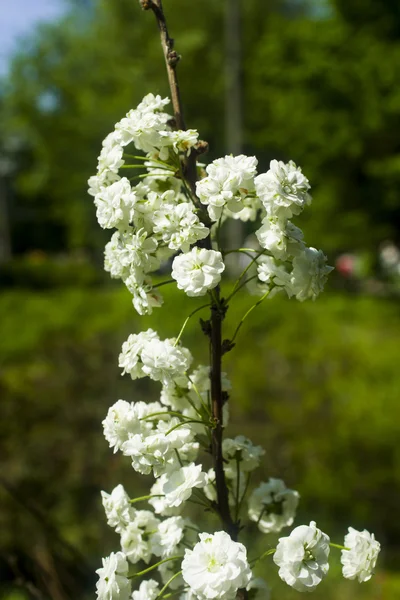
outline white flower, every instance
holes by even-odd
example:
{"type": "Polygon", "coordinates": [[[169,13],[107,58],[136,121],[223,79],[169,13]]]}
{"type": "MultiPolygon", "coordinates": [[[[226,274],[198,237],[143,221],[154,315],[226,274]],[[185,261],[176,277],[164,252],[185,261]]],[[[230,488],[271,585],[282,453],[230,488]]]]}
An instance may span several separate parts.
{"type": "Polygon", "coordinates": [[[88,180],[88,187],[89,185],[88,193],[93,196],[95,196],[101,192],[104,188],[112,184],[120,179],[119,175],[111,171],[104,171],[102,172],[90,177],[88,180]]]}
{"type": "Polygon", "coordinates": [[[192,357],[189,350],[181,346],[175,346],[175,338],[163,340],[153,339],[145,344],[141,353],[142,367],[143,373],[156,381],[160,381],[165,385],[171,382],[174,378],[182,376],[188,369],[192,361],[192,357]]]}
{"type": "Polygon", "coordinates": [[[279,264],[274,258],[267,256],[260,256],[258,260],[257,272],[259,280],[267,284],[271,287],[275,286],[284,288],[285,290],[290,288],[291,282],[291,276],[283,264],[279,264]]]}
{"type": "Polygon", "coordinates": [[[135,417],[131,404],[123,400],[118,400],[108,411],[106,418],[102,422],[104,430],[104,435],[111,448],[114,448],[114,453],[121,448],[123,444],[128,438],[134,424],[135,417]]]}
{"type": "Polygon", "coordinates": [[[149,562],[152,554],[149,542],[143,534],[144,534],[143,530],[138,527],[135,523],[130,523],[125,529],[121,531],[121,548],[128,560],[133,564],[135,564],[142,560],[147,563],[149,562]]]}
{"type": "Polygon", "coordinates": [[[264,449],[260,446],[254,446],[251,440],[242,435],[240,435],[233,439],[227,438],[223,440],[222,449],[224,458],[235,463],[231,468],[236,472],[236,461],[240,462],[240,467],[242,471],[247,472],[251,471],[258,467],[261,458],[265,453],[264,449]]]}
{"type": "Polygon", "coordinates": [[[164,405],[170,407],[175,411],[184,411],[189,405],[187,396],[189,392],[187,388],[187,381],[185,381],[182,386],[178,385],[174,382],[164,385],[161,391],[160,398],[160,402],[164,405]]]}
{"type": "Polygon", "coordinates": [[[143,371],[141,360],[141,354],[146,344],[154,340],[158,340],[158,334],[151,329],[137,334],[132,334],[128,337],[127,341],[122,344],[122,351],[119,356],[119,365],[123,370],[122,375],[129,373],[132,379],[140,378],[146,375],[143,371]]]}
{"type": "Polygon", "coordinates": [[[193,204],[188,202],[184,202],[177,205],[167,203],[163,203],[158,210],[155,211],[153,216],[154,226],[153,233],[161,235],[162,240],[173,250],[181,250],[184,252],[188,252],[192,244],[201,239],[204,239],[209,233],[209,229],[200,222],[197,216],[193,211],[193,204]]]}
{"type": "Polygon", "coordinates": [[[135,511],[135,518],[126,528],[121,531],[121,548],[129,562],[135,564],[141,560],[148,563],[152,555],[152,551],[149,539],[152,532],[158,529],[159,521],[150,511],[142,510],[140,511],[135,511]]]}
{"type": "Polygon", "coordinates": [[[153,469],[154,475],[158,476],[163,473],[168,463],[168,460],[171,456],[171,448],[170,443],[165,436],[156,433],[145,436],[138,434],[133,435],[123,444],[122,449],[123,454],[130,457],[132,461],[132,466],[134,470],[142,474],[150,474],[153,469]]]}
{"type": "Polygon", "coordinates": [[[205,295],[209,289],[212,289],[217,286],[221,279],[221,274],[225,268],[221,253],[217,251],[194,247],[191,251],[177,256],[174,260],[172,266],[172,276],[177,282],[178,288],[184,290],[188,296],[192,297],[205,295]]]}
{"type": "Polygon", "coordinates": [[[194,145],[198,142],[198,134],[197,130],[190,129],[185,131],[184,130],[180,130],[168,132],[164,132],[161,134],[165,137],[168,137],[168,141],[172,146],[175,152],[177,153],[181,152],[187,155],[190,155],[191,150],[194,145]]]}
{"type": "Polygon", "coordinates": [[[163,516],[173,516],[178,515],[181,509],[178,507],[173,508],[166,506],[165,497],[163,490],[164,485],[168,479],[167,473],[164,473],[158,478],[150,489],[150,493],[153,497],[148,500],[149,504],[153,507],[155,513],[159,514],[163,516]]]}
{"type": "Polygon", "coordinates": [[[109,442],[110,447],[114,447],[114,452],[123,448],[123,444],[134,435],[137,434],[141,435],[149,432],[152,428],[152,423],[142,419],[153,413],[167,410],[159,403],[147,403],[143,402],[129,403],[123,400],[118,400],[109,410],[103,423],[105,439],[109,442]]]}
{"type": "Polygon", "coordinates": [[[244,545],[233,541],[227,533],[222,530],[212,535],[207,533],[199,534],[200,541],[194,546],[193,550],[185,550],[185,555],[182,564],[182,574],[185,581],[199,600],[213,599],[224,600],[233,600],[236,596],[237,590],[245,587],[249,584],[252,574],[247,559],[246,549],[244,545]]]}
{"type": "Polygon", "coordinates": [[[298,591],[313,591],[316,587],[327,574],[329,567],[328,559],[330,550],[329,545],[330,540],[328,536],[317,528],[315,522],[311,522],[309,526],[302,525],[294,529],[291,533],[289,537],[280,538],[273,559],[275,563],[279,566],[279,575],[283,581],[298,591]]]}
{"type": "MultiPolygon", "coordinates": [[[[140,473],[148,474],[153,470],[155,478],[162,475],[166,470],[179,469],[179,461],[176,452],[179,448],[179,453],[182,460],[196,459],[198,451],[199,444],[193,441],[194,433],[190,427],[186,426],[177,418],[157,420],[156,429],[144,430],[142,424],[146,423],[149,428],[154,424],[149,420],[141,421],[141,431],[133,435],[129,435],[129,439],[122,445],[122,451],[124,455],[131,457],[133,468],[140,473]]],[[[164,406],[161,410],[167,410],[164,406]]]]}
{"type": "Polygon", "coordinates": [[[112,490],[111,495],[101,490],[102,502],[107,518],[107,524],[118,532],[125,528],[134,518],[135,511],[133,507],[131,506],[129,497],[125,491],[123,486],[120,484],[112,490]]]}
{"type": "Polygon", "coordinates": [[[98,170],[101,174],[102,171],[110,171],[114,173],[117,173],[120,167],[124,164],[124,160],[122,158],[123,153],[123,149],[117,142],[116,144],[115,134],[111,132],[103,142],[103,147],[100,154],[98,158],[98,170]]]}
{"type": "Polygon", "coordinates": [[[182,467],[178,470],[168,474],[165,484],[163,486],[163,492],[165,495],[165,505],[168,507],[178,507],[192,495],[193,488],[200,488],[206,486],[206,474],[201,470],[203,466],[192,464],[182,467]]]}
{"type": "Polygon", "coordinates": [[[170,557],[177,553],[178,546],[183,538],[184,532],[185,520],[180,516],[173,516],[159,523],[157,532],[152,535],[150,539],[151,548],[153,554],[162,558],[162,559],[170,557]]]}
{"type": "Polygon", "coordinates": [[[124,231],[116,231],[112,236],[110,242],[107,243],[105,249],[105,263],[104,268],[115,278],[122,278],[125,282],[128,278],[128,286],[134,282],[140,286],[145,280],[145,273],[155,270],[159,267],[159,261],[155,254],[157,249],[157,241],[152,237],[147,237],[147,232],[140,228],[136,233],[130,226],[124,231]]]}
{"type": "Polygon", "coordinates": [[[245,207],[244,200],[248,194],[254,192],[254,177],[256,173],[257,161],[256,157],[249,157],[242,155],[237,156],[227,156],[216,160],[206,167],[206,171],[208,176],[196,183],[196,192],[202,204],[207,205],[210,218],[216,221],[221,216],[223,207],[226,206],[228,210],[234,213],[241,212],[245,207]]]}
{"type": "Polygon", "coordinates": [[[263,220],[261,228],[256,233],[257,238],[261,246],[270,252],[276,259],[285,260],[294,250],[302,247],[301,241],[303,237],[303,233],[299,228],[295,226],[289,221],[285,222],[275,218],[266,216],[263,220]]]}
{"type": "Polygon", "coordinates": [[[166,160],[168,157],[168,151],[167,146],[170,146],[168,138],[162,136],[162,134],[170,129],[166,122],[171,118],[167,114],[155,112],[142,112],[136,109],[132,109],[120,122],[116,124],[116,130],[119,132],[122,146],[125,146],[133,142],[136,148],[146,153],[153,153],[157,151],[161,160],[166,160]]]}
{"type": "Polygon", "coordinates": [[[157,289],[152,288],[152,281],[151,277],[144,277],[140,272],[139,277],[136,271],[124,279],[124,282],[133,297],[132,302],[135,309],[140,315],[151,315],[154,307],[161,307],[163,303],[163,298],[157,289]]]}
{"type": "Polygon", "coordinates": [[[284,527],[292,525],[295,515],[299,499],[298,492],[287,488],[283,481],[279,479],[270,478],[267,483],[261,483],[252,493],[249,499],[249,518],[257,523],[259,528],[263,533],[278,532],[284,527]]]}
{"type": "Polygon", "coordinates": [[[131,584],[127,577],[128,573],[128,563],[125,556],[121,551],[116,553],[111,553],[110,556],[102,559],[103,567],[98,569],[96,572],[99,576],[99,580],[96,585],[97,593],[98,600],[128,600],[131,592],[131,584]]]}
{"type": "Polygon", "coordinates": [[[164,107],[170,103],[170,98],[163,98],[159,95],[155,95],[150,93],[144,97],[137,107],[137,110],[143,113],[150,112],[154,112],[161,111],[164,107]]]}
{"type": "Polygon", "coordinates": [[[217,494],[215,482],[216,477],[215,476],[215,471],[212,467],[206,474],[206,484],[203,489],[204,492],[207,498],[212,501],[216,501],[217,499],[217,494]]]}
{"type": "Polygon", "coordinates": [[[358,531],[349,526],[348,532],[345,537],[344,544],[347,549],[342,551],[341,556],[341,562],[343,566],[343,576],[349,579],[353,579],[357,578],[360,583],[367,581],[371,578],[376,564],[378,555],[380,551],[380,543],[375,540],[374,534],[369,533],[367,530],[358,531]]]}
{"type": "Polygon", "coordinates": [[[270,164],[270,170],[266,173],[259,175],[255,178],[255,186],[257,194],[261,200],[267,212],[268,216],[275,216],[281,218],[290,218],[294,215],[300,214],[304,207],[311,203],[311,197],[308,192],[310,188],[309,181],[292,160],[286,164],[280,161],[272,160],[270,164]]]}
{"type": "Polygon", "coordinates": [[[138,590],[134,590],[132,593],[132,600],[155,600],[159,594],[160,590],[158,582],[152,579],[148,580],[143,580],[140,585],[138,590]]]}
{"type": "Polygon", "coordinates": [[[291,276],[290,288],[285,288],[289,296],[295,295],[298,300],[303,301],[309,298],[315,299],[323,289],[328,275],[333,269],[333,267],[326,265],[327,259],[323,252],[314,248],[306,248],[297,256],[293,259],[293,270],[291,276]]]}
{"type": "Polygon", "coordinates": [[[223,216],[225,217],[232,218],[236,220],[240,220],[244,222],[252,221],[256,220],[258,213],[262,207],[261,201],[257,197],[251,196],[246,196],[241,199],[241,205],[244,207],[238,212],[233,212],[225,207],[223,216]]]}
{"type": "Polygon", "coordinates": [[[136,197],[128,179],[125,177],[106,187],[104,187],[95,195],[94,202],[97,208],[97,218],[99,223],[102,228],[120,228],[127,227],[132,218],[136,197]]]}

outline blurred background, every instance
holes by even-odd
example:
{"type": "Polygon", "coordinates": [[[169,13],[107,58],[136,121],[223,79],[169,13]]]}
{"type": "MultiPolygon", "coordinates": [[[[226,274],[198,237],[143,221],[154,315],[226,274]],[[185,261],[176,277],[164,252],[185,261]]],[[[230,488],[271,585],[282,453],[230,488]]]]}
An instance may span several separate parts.
{"type": "MultiPolygon", "coordinates": [[[[237,347],[227,355],[224,366],[233,383],[230,435],[245,433],[268,450],[260,477],[280,476],[302,496],[296,525],[313,519],[340,544],[348,526],[374,531],[383,548],[376,577],[363,585],[340,578],[339,552],[332,559],[331,575],[314,594],[315,600],[392,600],[400,597],[400,522],[397,517],[400,497],[399,335],[400,331],[400,5],[398,0],[163,0],[171,31],[182,59],[179,74],[187,123],[210,143],[209,161],[230,151],[257,155],[262,172],[273,158],[298,162],[312,183],[313,206],[298,219],[308,244],[324,250],[336,268],[328,288],[318,301],[301,304],[278,297],[257,310],[242,328],[237,347]]],[[[101,142],[115,123],[148,92],[169,95],[156,25],[151,14],[142,12],[137,0],[15,0],[1,6],[0,45],[0,389],[1,398],[0,549],[0,598],[7,600],[94,598],[95,573],[103,557],[118,546],[118,537],[107,527],[99,495],[122,481],[131,497],[145,493],[152,480],[135,476],[127,461],[111,453],[103,437],[101,423],[109,406],[117,400],[157,399],[159,387],[143,380],[134,383],[120,376],[116,356],[128,334],[152,326],[163,337],[176,335],[191,305],[186,296],[165,286],[165,306],[151,317],[139,318],[123,285],[110,281],[102,269],[102,251],[109,234],[99,228],[86,182],[95,169],[101,142]]],[[[273,588],[273,599],[292,600],[299,594],[277,581],[275,566],[267,559],[261,569],[273,588]]],[[[182,339],[200,361],[207,361],[207,349],[196,322],[191,322],[182,339]]],[[[244,293],[233,302],[226,328],[228,335],[253,300],[244,293]]],[[[256,539],[251,530],[252,554],[277,539],[256,539]]],[[[248,235],[249,231],[232,229],[231,238],[248,235]]]]}

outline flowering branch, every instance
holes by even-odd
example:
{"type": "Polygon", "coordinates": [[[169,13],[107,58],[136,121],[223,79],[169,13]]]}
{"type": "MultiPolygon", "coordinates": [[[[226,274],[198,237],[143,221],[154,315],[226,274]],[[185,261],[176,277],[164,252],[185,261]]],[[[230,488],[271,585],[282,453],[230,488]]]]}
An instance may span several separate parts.
{"type": "MultiPolygon", "coordinates": [[[[118,366],[133,380],[148,377],[162,386],[158,402],[117,400],[103,420],[104,435],[111,448],[130,458],[134,470],[143,475],[153,474],[155,479],[147,495],[131,500],[122,485],[101,494],[108,524],[120,535],[120,550],[104,559],[97,585],[98,600],[154,600],[183,591],[182,599],[259,600],[267,595],[267,583],[253,576],[245,546],[237,540],[242,527],[255,527],[265,535],[293,525],[299,498],[298,491],[289,489],[281,479],[271,478],[250,490],[251,473],[259,466],[265,451],[241,434],[234,439],[222,437],[228,420],[227,403],[230,384],[222,370],[222,356],[231,349],[244,320],[265,300],[281,292],[300,301],[318,297],[331,270],[322,251],[305,245],[302,231],[290,221],[311,203],[310,183],[296,164],[271,161],[269,171],[257,175],[257,157],[225,156],[210,163],[197,181],[196,155],[207,146],[198,140],[197,130],[185,130],[176,72],[177,57],[168,31],[161,0],[141,0],[142,8],[153,11],[159,27],[171,91],[176,126],[164,109],[170,100],[149,94],[116,125],[114,131],[105,138],[98,160],[98,173],[89,179],[89,193],[93,195],[100,227],[115,230],[105,249],[105,268],[113,278],[120,278],[132,295],[133,308],[141,315],[149,315],[164,302],[158,288],[172,281],[190,298],[208,295],[209,301],[190,312],[176,338],[163,339],[152,329],[131,335],[123,344],[118,366]],[[256,223],[261,216],[261,226],[253,231],[259,247],[234,249],[248,261],[228,298],[221,298],[220,284],[225,264],[220,232],[227,218],[256,223]],[[200,320],[201,329],[208,339],[210,364],[192,369],[193,356],[180,342],[189,319],[205,307],[212,311],[208,320],[200,320]],[[229,306],[238,292],[250,285],[259,298],[244,314],[231,339],[223,339],[222,326],[229,306]],[[223,529],[212,534],[200,531],[195,544],[190,520],[180,514],[190,502],[219,515],[223,529]],[[151,274],[172,258],[172,279],[153,286],[151,274]],[[200,451],[211,452],[214,468],[203,472],[203,464],[195,464],[200,451]],[[152,562],[155,556],[158,560],[142,571],[129,575],[130,565],[152,562]],[[131,180],[118,174],[134,167],[145,172],[131,180]],[[144,579],[132,593],[132,580],[150,573],[159,579],[144,579]],[[131,143],[146,156],[142,157],[124,152],[131,143]],[[136,510],[136,504],[146,500],[152,510],[136,510]],[[243,523],[241,512],[246,499],[248,522],[243,523]],[[125,165],[125,158],[141,160],[141,164],[125,165]]],[[[340,548],[344,577],[368,581],[375,566],[380,546],[371,533],[350,528],[342,547],[333,543],[313,522],[295,528],[289,536],[280,538],[276,549],[264,552],[253,564],[272,554],[281,579],[298,591],[312,591],[328,573],[330,546],[340,548]]]]}

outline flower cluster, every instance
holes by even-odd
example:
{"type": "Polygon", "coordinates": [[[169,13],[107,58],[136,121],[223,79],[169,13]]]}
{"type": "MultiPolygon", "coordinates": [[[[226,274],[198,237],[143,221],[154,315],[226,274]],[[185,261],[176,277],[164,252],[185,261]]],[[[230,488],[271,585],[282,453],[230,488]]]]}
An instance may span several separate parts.
{"type": "Polygon", "coordinates": [[[173,131],[170,126],[171,118],[163,109],[170,101],[148,93],[141,103],[116,125],[114,131],[105,138],[98,162],[98,173],[89,179],[89,193],[93,195],[99,224],[102,228],[115,230],[105,248],[105,268],[113,278],[121,278],[132,295],[133,304],[139,315],[151,314],[153,309],[162,305],[163,299],[150,276],[176,253],[172,266],[172,277],[188,296],[201,296],[218,285],[225,267],[220,249],[198,247],[211,232],[200,212],[205,207],[212,222],[218,221],[218,226],[213,227],[213,235],[227,217],[254,222],[261,213],[261,227],[255,232],[261,248],[260,256],[256,261],[260,292],[285,290],[288,295],[302,301],[308,298],[314,299],[322,290],[330,270],[323,252],[304,245],[302,231],[289,220],[311,202],[309,181],[292,161],[287,164],[273,160],[267,173],[257,174],[257,158],[243,155],[219,158],[206,167],[205,176],[196,183],[197,198],[185,183],[181,160],[189,155],[198,142],[197,131],[173,131]],[[147,155],[143,157],[125,153],[130,144],[147,155]],[[137,167],[145,171],[137,177],[137,167]],[[124,169],[126,176],[119,175],[124,169]]]}
{"type": "Polygon", "coordinates": [[[234,600],[238,589],[246,587],[250,582],[252,575],[247,559],[247,553],[244,545],[233,541],[228,534],[222,530],[212,535],[205,533],[199,534],[200,541],[194,546],[193,550],[186,550],[182,565],[182,572],[183,578],[198,599],[203,600],[215,598],[223,598],[227,600],[234,600]]]}
{"type": "Polygon", "coordinates": [[[161,306],[162,298],[153,286],[150,273],[158,270],[161,264],[177,251],[188,252],[191,245],[208,236],[210,230],[198,219],[194,202],[185,195],[181,180],[176,177],[180,156],[189,154],[198,141],[198,135],[195,130],[173,131],[169,124],[171,118],[163,109],[170,101],[149,93],[136,109],[129,111],[125,118],[116,124],[114,131],[105,138],[98,162],[98,173],[89,179],[89,193],[94,196],[98,222],[104,229],[116,229],[105,249],[105,268],[113,278],[121,278],[133,296],[133,304],[139,314],[151,314],[153,308],[161,306]],[[142,158],[125,153],[130,144],[147,155],[139,165],[131,163],[142,158]],[[144,171],[143,175],[135,176],[138,166],[144,171]],[[133,177],[119,175],[122,168],[133,177]],[[135,186],[131,182],[139,179],[135,186]]]}
{"type": "Polygon", "coordinates": [[[273,160],[267,173],[257,176],[255,180],[256,191],[262,203],[262,226],[256,232],[257,239],[265,252],[258,262],[258,278],[263,283],[262,290],[285,290],[288,296],[303,301],[309,298],[315,299],[322,290],[332,267],[328,266],[326,257],[321,250],[305,246],[302,231],[289,220],[293,217],[300,214],[305,207],[311,203],[310,188],[309,182],[300,169],[291,161],[287,164],[273,160]]]}
{"type": "MultiPolygon", "coordinates": [[[[228,401],[229,380],[216,364],[193,367],[192,353],[180,343],[185,324],[177,338],[161,339],[153,329],[130,335],[123,344],[118,362],[123,374],[134,380],[147,377],[160,386],[159,402],[116,400],[103,420],[104,436],[112,449],[129,458],[136,473],[153,476],[148,495],[131,499],[122,484],[101,495],[108,524],[119,537],[119,550],[106,558],[98,572],[97,595],[99,600],[154,600],[173,593],[180,594],[180,600],[234,600],[239,594],[253,600],[266,600],[270,594],[265,581],[253,575],[246,549],[236,538],[245,522],[243,512],[247,501],[248,526],[267,534],[293,525],[299,500],[298,492],[288,488],[282,480],[273,478],[254,486],[252,472],[260,466],[265,450],[242,435],[220,440],[229,418],[228,401]],[[229,531],[203,532],[188,519],[191,502],[217,514],[229,531]],[[150,565],[140,572],[138,562],[150,565]],[[138,580],[137,576],[150,574],[150,579],[138,580]],[[210,450],[215,461],[210,470],[210,450]]],[[[223,321],[229,304],[220,298],[219,284],[225,269],[224,257],[226,253],[220,244],[220,228],[227,218],[255,221],[261,213],[261,227],[255,232],[260,245],[245,272],[252,266],[257,269],[258,290],[266,296],[269,292],[282,290],[301,301],[319,295],[330,269],[322,252],[304,245],[302,231],[291,222],[311,201],[309,181],[295,164],[272,161],[268,172],[257,174],[257,158],[245,156],[226,156],[197,171],[198,182],[186,180],[188,161],[196,157],[197,130],[173,131],[171,117],[163,110],[170,100],[150,94],[121,120],[103,142],[96,175],[89,179],[89,192],[93,195],[100,227],[115,230],[105,248],[105,268],[113,278],[120,278],[132,294],[134,307],[140,315],[149,314],[164,302],[151,276],[167,262],[176,286],[191,298],[208,294],[212,315],[223,321]],[[146,156],[126,153],[130,144],[146,156]]],[[[329,571],[330,539],[312,523],[300,526],[281,539],[273,552],[281,579],[298,591],[312,591],[329,571]]],[[[342,552],[343,575],[349,579],[369,580],[381,547],[372,534],[349,529],[342,552]]],[[[201,322],[202,330],[210,338],[211,356],[216,349],[212,319],[201,322]]],[[[220,355],[233,347],[233,340],[225,340],[217,349],[220,355]]],[[[246,285],[241,276],[228,299],[246,285]]],[[[193,313],[210,305],[197,307],[193,313]]]]}

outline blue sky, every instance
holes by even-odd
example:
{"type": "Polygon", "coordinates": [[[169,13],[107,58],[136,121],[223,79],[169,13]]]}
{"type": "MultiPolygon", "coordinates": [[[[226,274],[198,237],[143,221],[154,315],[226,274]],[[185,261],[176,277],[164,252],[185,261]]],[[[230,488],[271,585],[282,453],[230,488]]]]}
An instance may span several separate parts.
{"type": "Polygon", "coordinates": [[[29,34],[38,22],[47,22],[55,20],[62,15],[65,10],[65,2],[62,0],[0,0],[1,13],[0,24],[0,75],[7,74],[9,59],[13,52],[18,46],[18,40],[21,35],[29,34]]]}

